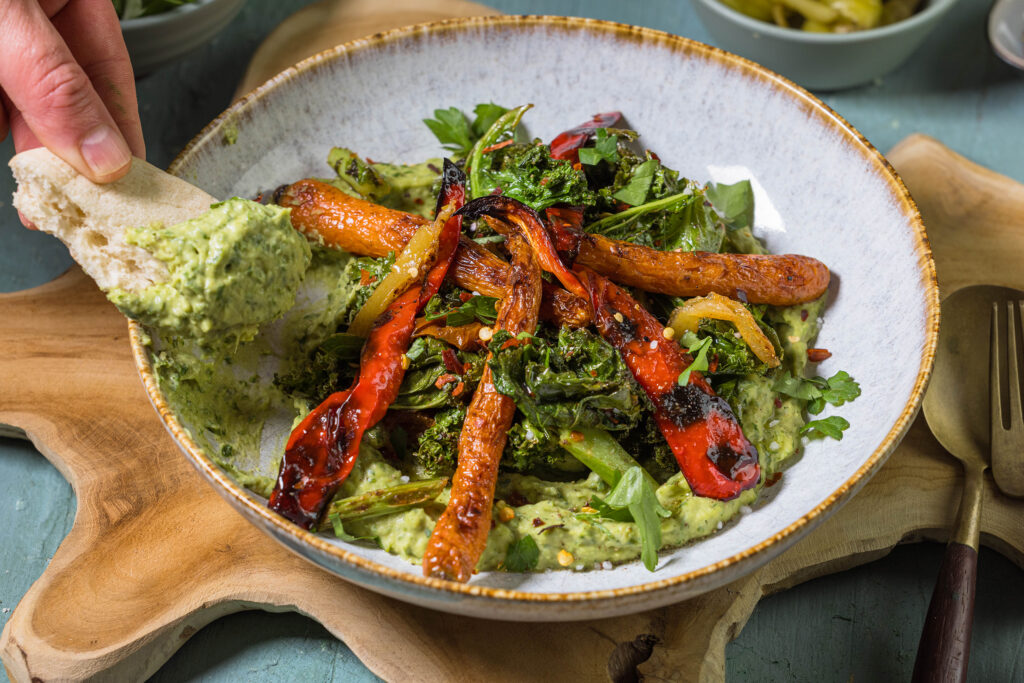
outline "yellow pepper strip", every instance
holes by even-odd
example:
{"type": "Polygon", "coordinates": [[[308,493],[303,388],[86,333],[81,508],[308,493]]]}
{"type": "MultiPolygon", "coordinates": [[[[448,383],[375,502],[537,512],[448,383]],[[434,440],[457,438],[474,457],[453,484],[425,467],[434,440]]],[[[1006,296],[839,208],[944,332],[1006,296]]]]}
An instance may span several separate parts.
{"type": "Polygon", "coordinates": [[[439,236],[446,222],[454,211],[450,205],[441,210],[433,223],[423,225],[416,231],[397,257],[391,269],[356,315],[348,329],[348,333],[364,337],[368,336],[377,317],[414,282],[419,282],[426,274],[432,261],[436,256],[439,236]]]}
{"type": "Polygon", "coordinates": [[[674,330],[677,338],[687,331],[696,332],[700,319],[717,319],[733,323],[739,333],[756,357],[770,367],[777,367],[780,363],[771,342],[757,324],[750,312],[739,302],[716,293],[711,293],[706,296],[692,298],[674,310],[668,322],[668,327],[674,330]]]}

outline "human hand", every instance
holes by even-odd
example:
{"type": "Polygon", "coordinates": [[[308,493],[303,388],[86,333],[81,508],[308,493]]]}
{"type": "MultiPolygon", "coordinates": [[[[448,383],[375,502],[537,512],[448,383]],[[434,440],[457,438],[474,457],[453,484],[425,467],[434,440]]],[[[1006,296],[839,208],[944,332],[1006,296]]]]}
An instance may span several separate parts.
{"type": "Polygon", "coordinates": [[[111,0],[1,0],[0,5],[0,113],[0,141],[11,131],[17,152],[44,145],[95,183],[111,182],[129,171],[132,154],[144,159],[145,149],[139,117],[132,69],[111,0]]]}

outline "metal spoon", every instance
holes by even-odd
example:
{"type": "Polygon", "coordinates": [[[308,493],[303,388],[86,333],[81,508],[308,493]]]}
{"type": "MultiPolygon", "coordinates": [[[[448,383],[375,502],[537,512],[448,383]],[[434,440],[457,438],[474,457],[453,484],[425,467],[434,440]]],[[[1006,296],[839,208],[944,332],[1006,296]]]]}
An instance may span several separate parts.
{"type": "Polygon", "coordinates": [[[1024,70],[1024,0],[998,0],[990,12],[988,22],[988,34],[990,42],[996,54],[1005,62],[1019,69],[1024,70]]]}
{"type": "Polygon", "coordinates": [[[925,417],[932,432],[943,447],[963,463],[965,474],[963,494],[955,525],[950,537],[928,611],[914,667],[913,681],[963,681],[966,677],[973,619],[984,471],[989,467],[990,447],[989,355],[992,301],[1017,300],[1019,293],[1012,289],[990,286],[975,286],[956,291],[942,303],[942,319],[933,374],[923,402],[925,417]]]}

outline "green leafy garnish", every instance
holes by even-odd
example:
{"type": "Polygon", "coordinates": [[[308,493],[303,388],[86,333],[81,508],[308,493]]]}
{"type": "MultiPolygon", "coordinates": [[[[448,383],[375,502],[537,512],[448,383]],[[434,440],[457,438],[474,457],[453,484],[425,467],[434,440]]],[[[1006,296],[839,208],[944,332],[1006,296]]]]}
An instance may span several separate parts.
{"type": "Polygon", "coordinates": [[[614,134],[609,134],[607,129],[599,128],[595,133],[595,143],[593,147],[584,147],[579,150],[579,159],[582,164],[593,166],[597,165],[602,161],[606,161],[613,164],[618,161],[619,157],[618,150],[618,136],[614,134]]]}
{"type": "Polygon", "coordinates": [[[613,194],[612,197],[631,206],[638,206],[644,204],[652,184],[654,176],[660,165],[658,161],[653,159],[648,159],[635,168],[629,182],[622,188],[613,194]]]}
{"type": "Polygon", "coordinates": [[[503,565],[504,570],[510,572],[524,572],[531,571],[536,568],[540,554],[539,548],[533,536],[527,535],[522,537],[515,543],[509,547],[503,565]]]}
{"type": "Polygon", "coordinates": [[[811,438],[821,438],[830,437],[840,441],[843,437],[843,431],[849,428],[850,424],[848,421],[840,416],[834,415],[822,419],[810,421],[800,430],[800,434],[807,434],[811,438]]]}
{"type": "Polygon", "coordinates": [[[498,119],[509,110],[505,107],[492,103],[482,103],[475,106],[474,110],[475,118],[471,126],[472,133],[478,138],[483,137],[498,119]]]}
{"type": "Polygon", "coordinates": [[[838,407],[858,397],[861,392],[859,385],[846,371],[839,371],[830,378],[815,377],[806,379],[797,377],[787,373],[779,376],[773,386],[773,391],[807,401],[807,409],[810,414],[819,414],[827,403],[838,407]]]}
{"type": "Polygon", "coordinates": [[[653,572],[657,565],[657,553],[661,546],[661,528],[659,518],[667,518],[672,514],[660,504],[653,488],[641,467],[635,466],[627,470],[616,485],[603,501],[593,500],[592,504],[602,502],[613,510],[628,510],[637,528],[641,542],[641,558],[646,568],[653,572]]]}
{"type": "Polygon", "coordinates": [[[692,343],[688,347],[688,351],[692,354],[696,354],[693,361],[678,377],[677,382],[680,386],[684,386],[689,383],[691,373],[694,371],[706,372],[709,368],[707,354],[713,340],[710,336],[703,339],[692,343]]]}
{"type": "Polygon", "coordinates": [[[443,148],[447,149],[457,156],[464,157],[468,154],[478,136],[474,135],[470,123],[464,114],[458,108],[453,107],[446,109],[434,109],[434,119],[424,119],[423,121],[442,144],[443,148]]]}
{"type": "Polygon", "coordinates": [[[732,185],[709,183],[706,192],[707,199],[711,202],[714,208],[728,227],[733,230],[752,227],[754,215],[754,197],[752,187],[749,180],[742,180],[732,185]]]}
{"type": "Polygon", "coordinates": [[[445,324],[449,326],[458,326],[477,321],[490,325],[495,323],[497,315],[496,306],[497,298],[479,295],[471,298],[457,307],[451,307],[444,311],[442,299],[436,295],[429,300],[423,314],[427,320],[446,319],[445,324]]]}

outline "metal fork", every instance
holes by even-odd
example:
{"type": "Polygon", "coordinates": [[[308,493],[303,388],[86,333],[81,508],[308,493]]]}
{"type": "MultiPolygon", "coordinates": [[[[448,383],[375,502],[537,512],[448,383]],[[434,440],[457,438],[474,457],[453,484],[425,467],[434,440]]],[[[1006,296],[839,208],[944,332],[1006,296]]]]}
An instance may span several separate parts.
{"type": "Polygon", "coordinates": [[[1022,409],[1021,386],[1024,381],[1024,365],[1019,361],[1017,339],[1024,313],[1024,301],[1009,301],[1005,303],[1006,320],[1005,325],[1000,325],[1000,310],[1003,302],[993,302],[992,308],[991,348],[990,355],[990,401],[992,472],[997,485],[1003,493],[1016,497],[1024,497],[1024,413],[1022,409]],[[1005,355],[1001,354],[1001,339],[1005,339],[1005,355]],[[1008,398],[1008,411],[1003,399],[1004,387],[1008,398]],[[1000,358],[1006,358],[1005,370],[1000,358]],[[1005,335],[1001,334],[1001,328],[1005,328],[1005,335]]]}

